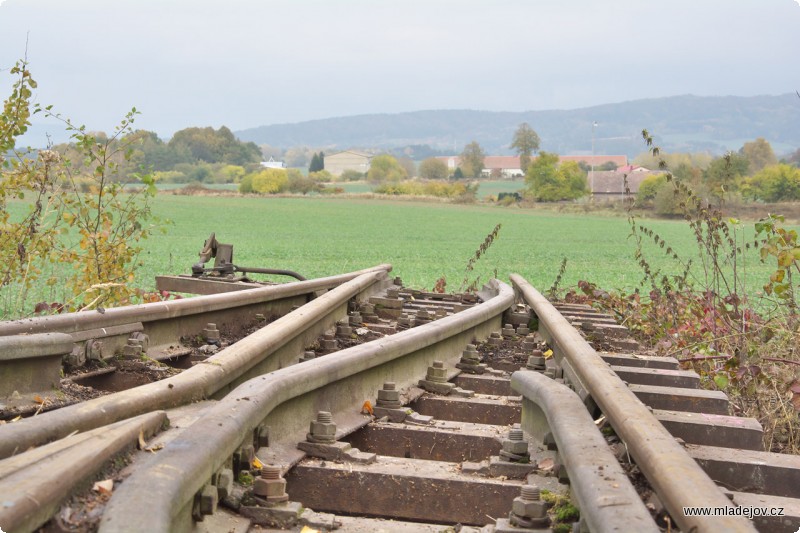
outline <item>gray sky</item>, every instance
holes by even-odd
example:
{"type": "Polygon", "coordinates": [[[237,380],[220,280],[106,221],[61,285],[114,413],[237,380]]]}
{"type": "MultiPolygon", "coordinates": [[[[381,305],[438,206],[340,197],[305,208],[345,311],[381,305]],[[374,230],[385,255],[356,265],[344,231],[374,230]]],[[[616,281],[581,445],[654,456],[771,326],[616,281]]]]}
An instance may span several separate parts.
{"type": "Polygon", "coordinates": [[[732,95],[783,94],[800,88],[800,0],[405,0],[401,2],[376,0],[0,0],[0,99],[9,95],[8,68],[24,55],[27,38],[30,68],[39,84],[37,99],[93,130],[110,130],[132,105],[143,112],[136,124],[166,137],[186,126],[226,125],[234,129],[339,116],[432,109],[528,110],[563,109],[677,94],[732,95]]]}

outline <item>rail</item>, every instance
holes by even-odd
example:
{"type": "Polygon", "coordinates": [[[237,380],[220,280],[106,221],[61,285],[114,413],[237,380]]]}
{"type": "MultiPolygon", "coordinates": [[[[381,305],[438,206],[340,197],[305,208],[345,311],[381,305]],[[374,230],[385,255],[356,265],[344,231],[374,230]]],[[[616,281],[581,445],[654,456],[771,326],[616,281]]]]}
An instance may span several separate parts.
{"type": "Polygon", "coordinates": [[[513,285],[539,319],[539,330],[551,346],[554,352],[565,359],[597,405],[604,412],[613,428],[626,445],[631,455],[683,531],[756,531],[747,518],[734,516],[720,517],[684,516],[683,508],[700,505],[723,508],[734,505],[636,396],[599,356],[588,343],[549,302],[521,276],[513,273],[510,278],[513,285]]]}
{"type": "Polygon", "coordinates": [[[454,358],[475,335],[486,336],[491,328],[497,328],[502,313],[513,304],[513,292],[509,286],[497,282],[497,295],[483,304],[437,321],[338,352],[335,357],[327,357],[292,366],[250,380],[236,388],[164,450],[131,476],[112,497],[101,522],[100,532],[140,531],[163,532],[188,530],[191,526],[190,512],[195,496],[225,461],[273,410],[285,403],[310,393],[327,398],[328,402],[348,402],[358,410],[364,398],[373,397],[380,384],[390,376],[404,384],[420,374],[433,359],[443,357],[442,343],[450,342],[449,355],[454,358]],[[367,377],[365,372],[378,369],[367,377]]]}

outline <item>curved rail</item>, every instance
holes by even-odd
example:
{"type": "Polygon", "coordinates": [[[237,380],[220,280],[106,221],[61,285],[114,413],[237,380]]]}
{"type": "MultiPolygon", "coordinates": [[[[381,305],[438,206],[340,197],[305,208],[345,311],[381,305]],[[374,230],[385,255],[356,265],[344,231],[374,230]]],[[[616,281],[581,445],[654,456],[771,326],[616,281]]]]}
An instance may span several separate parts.
{"type": "Polygon", "coordinates": [[[407,384],[435,358],[441,358],[444,351],[440,344],[454,339],[449,356],[456,356],[475,334],[483,336],[498,325],[502,313],[512,305],[514,296],[510,286],[497,282],[498,294],[483,304],[431,323],[337,352],[335,357],[325,357],[289,367],[249,380],[235,389],[140,469],[133,473],[112,497],[101,522],[100,531],[173,531],[191,528],[191,508],[195,495],[252,432],[274,409],[291,400],[300,398],[313,391],[316,396],[330,397],[330,401],[348,401],[360,408],[353,398],[363,399],[368,390],[375,391],[383,380],[395,373],[407,384]],[[326,395],[322,390],[335,388],[337,393],[326,395]],[[373,369],[378,370],[366,380],[365,373],[373,369]],[[416,354],[413,363],[407,360],[410,354],[416,354]]]}
{"type": "Polygon", "coordinates": [[[590,395],[605,414],[617,434],[626,444],[637,464],[660,497],[670,514],[684,531],[756,531],[749,519],[733,516],[721,517],[684,516],[683,508],[700,505],[715,507],[736,507],[717,486],[636,397],[587,342],[550,303],[521,276],[513,273],[509,279],[538,317],[540,330],[550,343],[553,351],[559,351],[570,364],[590,395]]]}
{"type": "Polygon", "coordinates": [[[382,264],[374,267],[345,274],[316,279],[269,286],[230,293],[226,293],[107,309],[102,313],[89,311],[16,320],[0,323],[0,336],[53,332],[69,333],[89,329],[96,329],[137,322],[147,323],[189,315],[227,309],[228,307],[262,303],[267,301],[309,294],[321,290],[326,290],[351,280],[363,274],[391,271],[392,267],[388,264],[382,264]]]}
{"type": "MultiPolygon", "coordinates": [[[[587,521],[590,531],[599,532],[625,531],[648,532],[660,531],[643,502],[615,457],[577,394],[567,387],[537,372],[523,370],[513,373],[511,380],[512,387],[543,410],[558,447],[561,458],[569,473],[571,493],[576,499],[583,518],[587,521]]],[[[525,408],[523,405],[523,429],[526,425],[525,408]]]]}
{"type": "MultiPolygon", "coordinates": [[[[387,269],[381,269],[362,274],[263,328],[254,334],[222,350],[202,363],[170,378],[42,414],[4,426],[0,434],[0,458],[7,457],[20,451],[67,435],[74,431],[84,431],[154,410],[172,407],[209,397],[245,374],[279,348],[302,335],[307,329],[335,313],[345,314],[347,301],[385,277],[387,269]]],[[[252,297],[249,290],[233,296],[252,297]]],[[[337,317],[331,317],[326,325],[332,324],[337,317]]]]}

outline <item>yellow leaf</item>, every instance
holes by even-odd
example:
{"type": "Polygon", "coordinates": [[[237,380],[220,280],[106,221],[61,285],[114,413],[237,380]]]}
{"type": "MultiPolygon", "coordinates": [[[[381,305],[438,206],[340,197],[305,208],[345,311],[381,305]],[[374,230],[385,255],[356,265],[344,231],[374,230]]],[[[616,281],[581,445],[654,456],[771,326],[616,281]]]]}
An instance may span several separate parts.
{"type": "Polygon", "coordinates": [[[304,526],[301,531],[300,533],[320,533],[319,530],[313,529],[307,526],[304,526]]]}
{"type": "Polygon", "coordinates": [[[543,353],[543,355],[546,359],[551,357],[553,356],[553,352],[550,348],[543,353]]]}
{"type": "Polygon", "coordinates": [[[374,413],[373,409],[369,400],[366,400],[362,406],[361,414],[365,414],[374,415],[374,413]]]}
{"type": "Polygon", "coordinates": [[[257,457],[254,457],[252,464],[253,467],[259,469],[263,468],[264,465],[261,462],[257,457]]]}

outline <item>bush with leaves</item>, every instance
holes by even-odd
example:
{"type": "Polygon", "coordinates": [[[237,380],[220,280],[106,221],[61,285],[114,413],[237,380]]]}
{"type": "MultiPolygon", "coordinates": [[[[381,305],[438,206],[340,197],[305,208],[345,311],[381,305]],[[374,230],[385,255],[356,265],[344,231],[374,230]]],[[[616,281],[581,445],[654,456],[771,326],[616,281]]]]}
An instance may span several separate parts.
{"type": "Polygon", "coordinates": [[[132,176],[144,186],[131,193],[124,191],[118,172],[121,165],[130,159],[133,145],[142,139],[134,134],[135,107],[121,122],[110,136],[93,134],[52,112],[50,107],[43,108],[31,103],[32,91],[37,86],[22,60],[10,72],[18,77],[0,115],[0,153],[10,153],[11,157],[2,162],[0,186],[0,257],[3,271],[0,286],[4,293],[4,315],[20,317],[31,312],[27,301],[31,289],[42,284],[53,288],[53,297],[66,299],[57,306],[62,310],[76,310],[127,303],[143,294],[132,285],[142,242],[154,230],[148,199],[156,193],[153,178],[145,173],[132,176]],[[74,153],[80,156],[79,162],[63,157],[54,150],[43,150],[35,154],[19,150],[15,140],[28,129],[31,114],[41,113],[63,121],[71,135],[74,153]],[[9,201],[19,201],[28,211],[16,220],[7,208],[9,201]],[[55,295],[56,286],[64,292],[55,295]]]}

